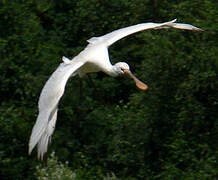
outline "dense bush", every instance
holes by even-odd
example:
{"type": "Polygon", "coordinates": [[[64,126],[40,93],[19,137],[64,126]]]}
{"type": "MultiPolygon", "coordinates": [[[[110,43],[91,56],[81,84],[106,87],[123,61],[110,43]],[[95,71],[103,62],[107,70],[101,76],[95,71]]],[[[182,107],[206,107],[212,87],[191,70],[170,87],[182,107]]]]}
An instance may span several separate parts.
{"type": "Polygon", "coordinates": [[[195,0],[173,1],[139,0],[131,1],[121,0],[101,1],[95,0],[89,1],[85,0],[69,1],[46,0],[12,1],[0,0],[0,7],[0,154],[0,177],[5,180],[18,179],[56,179],[60,176],[64,179],[88,179],[167,179],[215,179],[217,175],[217,139],[218,135],[217,100],[217,26],[216,11],[217,3],[213,0],[199,1],[195,0]],[[116,78],[109,77],[102,73],[91,74],[96,87],[92,87],[87,77],[83,78],[83,88],[81,93],[79,88],[80,80],[76,77],[68,82],[65,94],[60,103],[56,130],[49,151],[55,151],[55,156],[48,157],[48,167],[37,161],[35,150],[31,156],[27,154],[29,137],[37,116],[37,103],[40,92],[45,82],[61,61],[61,56],[73,57],[83,49],[87,44],[86,40],[93,36],[99,36],[119,28],[143,22],[162,22],[178,18],[178,22],[186,22],[205,29],[204,33],[181,31],[172,29],[166,30],[155,30],[139,33],[119,41],[110,48],[110,57],[112,62],[125,61],[129,63],[134,74],[149,85],[149,90],[145,92],[138,91],[131,80],[120,77],[116,78]]]}

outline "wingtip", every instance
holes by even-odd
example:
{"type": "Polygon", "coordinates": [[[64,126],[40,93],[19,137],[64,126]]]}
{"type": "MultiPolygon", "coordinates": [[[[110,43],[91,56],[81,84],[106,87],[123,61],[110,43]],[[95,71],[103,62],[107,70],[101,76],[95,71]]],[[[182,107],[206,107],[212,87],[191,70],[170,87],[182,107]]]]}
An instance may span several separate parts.
{"type": "Polygon", "coordinates": [[[202,28],[197,28],[196,31],[203,32],[206,30],[200,29],[202,28]]]}
{"type": "Polygon", "coordinates": [[[177,21],[177,18],[176,18],[171,21],[169,21],[173,23],[177,21]]]}
{"type": "Polygon", "coordinates": [[[30,155],[31,154],[34,147],[31,142],[29,142],[28,149],[28,155],[30,155]]]}
{"type": "Polygon", "coordinates": [[[194,26],[193,25],[192,29],[189,29],[193,31],[203,32],[206,31],[202,29],[194,26]]]}
{"type": "Polygon", "coordinates": [[[33,149],[29,147],[28,154],[29,155],[31,155],[32,150],[33,149]]]}

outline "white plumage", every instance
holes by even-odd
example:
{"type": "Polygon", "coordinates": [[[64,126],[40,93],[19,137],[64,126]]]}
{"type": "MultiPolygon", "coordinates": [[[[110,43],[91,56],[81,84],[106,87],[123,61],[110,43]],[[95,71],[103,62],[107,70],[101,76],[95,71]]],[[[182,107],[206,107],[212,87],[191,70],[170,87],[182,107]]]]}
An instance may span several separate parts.
{"type": "Polygon", "coordinates": [[[43,155],[47,152],[48,144],[51,140],[51,137],[54,131],[57,117],[58,103],[64,92],[65,86],[69,77],[79,74],[80,77],[87,73],[102,71],[109,75],[114,77],[121,75],[125,75],[131,78],[135,81],[137,87],[142,90],[146,90],[148,86],[140,81],[130,72],[128,64],[121,62],[112,65],[110,61],[108,51],[108,47],[117,41],[131,34],[141,31],[151,29],[175,28],[180,29],[199,31],[203,31],[201,29],[196,27],[189,24],[175,23],[176,19],[175,20],[163,23],[144,23],[116,30],[103,36],[97,37],[93,37],[87,41],[89,43],[86,48],[75,57],[71,60],[65,57],[62,58],[63,62],[59,66],[46,83],[41,92],[38,105],[39,111],[38,117],[36,122],[33,128],[29,143],[29,155],[37,144],[38,150],[38,158],[43,160],[43,155]]]}

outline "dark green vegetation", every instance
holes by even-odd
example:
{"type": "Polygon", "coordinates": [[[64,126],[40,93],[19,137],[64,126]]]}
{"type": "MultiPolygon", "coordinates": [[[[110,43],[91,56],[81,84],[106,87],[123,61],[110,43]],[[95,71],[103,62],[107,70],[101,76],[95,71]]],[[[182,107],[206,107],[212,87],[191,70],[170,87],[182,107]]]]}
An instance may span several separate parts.
{"type": "Polygon", "coordinates": [[[133,0],[113,0],[109,1],[89,0],[30,0],[26,1],[10,0],[0,0],[0,177],[4,180],[26,180],[45,177],[49,173],[49,179],[58,179],[58,175],[63,179],[78,179],[87,180],[102,179],[109,174],[112,179],[133,179],[140,180],[161,179],[165,180],[180,179],[214,179],[217,175],[217,141],[218,137],[217,98],[217,54],[217,12],[215,0],[186,0],[182,1],[174,0],[133,0]],[[90,85],[87,76],[83,80],[83,95],[80,97],[79,78],[70,79],[67,85],[65,94],[60,103],[56,130],[53,137],[49,153],[55,150],[55,155],[49,158],[47,170],[37,159],[35,150],[31,156],[27,155],[29,137],[37,116],[37,103],[40,92],[45,82],[61,61],[61,56],[73,57],[83,49],[87,44],[86,40],[93,36],[99,36],[119,28],[143,22],[161,22],[171,20],[177,17],[179,22],[186,22],[207,30],[206,32],[191,32],[172,29],[142,32],[119,41],[110,48],[111,62],[125,61],[129,63],[133,73],[149,86],[149,90],[145,92],[139,91],[132,80],[125,78],[112,78],[102,73],[92,74],[97,90],[90,85]]]}

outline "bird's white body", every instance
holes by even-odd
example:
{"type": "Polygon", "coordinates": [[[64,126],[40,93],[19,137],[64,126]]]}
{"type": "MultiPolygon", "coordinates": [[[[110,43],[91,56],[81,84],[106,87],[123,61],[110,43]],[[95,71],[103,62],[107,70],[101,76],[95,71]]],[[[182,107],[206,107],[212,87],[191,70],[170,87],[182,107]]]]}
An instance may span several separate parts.
{"type": "Polygon", "coordinates": [[[109,75],[114,77],[120,75],[125,74],[130,77],[136,82],[136,86],[142,90],[146,90],[147,86],[136,78],[130,73],[128,64],[122,62],[112,65],[110,61],[108,51],[108,47],[120,39],[131,34],[144,30],[151,29],[173,28],[189,30],[202,31],[202,30],[189,24],[175,23],[176,20],[163,23],[144,23],[120,29],[112,32],[100,37],[94,37],[88,40],[88,44],[86,48],[71,60],[67,58],[63,57],[63,61],[56,70],[51,76],[44,86],[40,95],[38,106],[39,112],[37,119],[32,131],[29,144],[29,153],[31,153],[33,149],[37,144],[38,148],[38,157],[43,159],[43,156],[47,151],[48,144],[54,131],[57,117],[58,105],[60,99],[64,93],[66,83],[70,76],[74,76],[78,74],[81,77],[87,73],[102,71],[109,75]]]}
{"type": "Polygon", "coordinates": [[[112,68],[112,65],[109,58],[108,49],[106,45],[102,43],[100,44],[94,45],[90,44],[78,55],[80,59],[81,58],[85,60],[86,64],[80,68],[78,72],[81,77],[85,74],[88,73],[102,71],[108,74],[112,68]]]}

